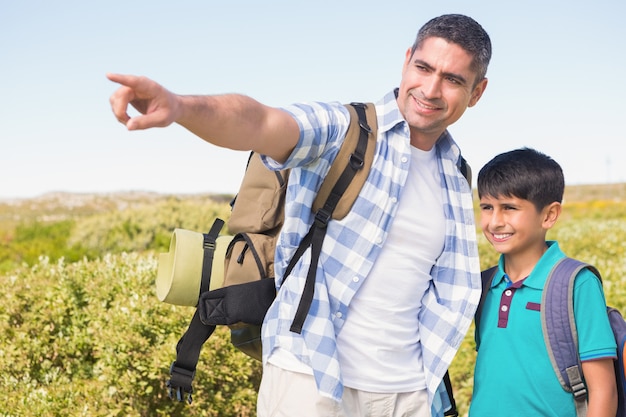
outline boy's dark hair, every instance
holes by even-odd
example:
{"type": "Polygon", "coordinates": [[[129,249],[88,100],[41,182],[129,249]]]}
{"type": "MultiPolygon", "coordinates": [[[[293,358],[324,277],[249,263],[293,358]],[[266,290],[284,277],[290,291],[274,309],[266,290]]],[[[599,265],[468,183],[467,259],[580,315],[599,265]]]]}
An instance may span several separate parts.
{"type": "Polygon", "coordinates": [[[477,185],[479,198],[483,196],[503,197],[516,197],[532,202],[538,211],[554,202],[562,202],[564,190],[564,176],[560,165],[550,157],[540,152],[530,148],[522,148],[497,155],[482,168],[478,175],[477,185]]]}
{"type": "Polygon", "coordinates": [[[477,74],[474,86],[485,78],[492,52],[492,48],[490,37],[480,24],[473,19],[467,16],[459,14],[446,14],[432,19],[422,26],[418,33],[414,43],[411,49],[411,54],[422,47],[423,42],[430,37],[440,37],[451,43],[457,44],[473,57],[472,68],[477,74]]]}

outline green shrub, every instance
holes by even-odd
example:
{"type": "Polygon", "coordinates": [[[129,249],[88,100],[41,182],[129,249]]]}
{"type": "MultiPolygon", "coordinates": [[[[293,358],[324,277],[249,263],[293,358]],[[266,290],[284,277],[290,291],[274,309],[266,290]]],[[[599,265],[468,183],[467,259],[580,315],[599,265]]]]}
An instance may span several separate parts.
{"type": "MultiPolygon", "coordinates": [[[[93,213],[83,213],[72,217],[73,210],[67,209],[69,213],[65,214],[59,212],[59,208],[55,205],[55,216],[47,216],[41,213],[42,208],[37,205],[37,215],[24,216],[14,226],[12,221],[0,229],[4,236],[0,236],[0,273],[6,272],[23,263],[33,265],[42,255],[48,258],[52,263],[63,257],[68,264],[86,258],[92,260],[110,253],[135,252],[150,250],[167,251],[173,229],[178,227],[200,232],[207,231],[216,216],[227,220],[231,211],[225,197],[207,198],[182,199],[175,197],[164,197],[157,201],[135,202],[122,210],[114,207],[107,211],[92,209],[93,213]]],[[[105,207],[113,204],[107,200],[105,207]]]]}
{"type": "MultiPolygon", "coordinates": [[[[0,312],[0,416],[255,416],[256,391],[261,377],[261,365],[231,347],[228,329],[218,329],[203,348],[194,382],[195,391],[192,405],[179,404],[167,398],[165,386],[177,342],[187,328],[194,309],[159,303],[154,292],[154,280],[157,266],[155,252],[167,251],[172,230],[176,227],[205,232],[216,216],[227,219],[230,210],[225,199],[168,197],[145,202],[134,200],[127,207],[110,201],[84,210],[75,217],[55,206],[54,217],[43,216],[38,205],[36,215],[11,216],[8,223],[0,222],[0,284],[5,290],[0,312]]],[[[561,219],[547,237],[558,240],[566,254],[594,264],[601,270],[608,302],[626,312],[626,201],[567,202],[561,219]]],[[[449,370],[461,416],[466,414],[472,394],[475,352],[472,326],[449,370]]],[[[497,263],[498,256],[478,230],[479,253],[483,269],[497,263]]]]}
{"type": "Polygon", "coordinates": [[[187,201],[172,197],[162,201],[117,211],[102,213],[80,219],[74,228],[69,241],[70,245],[79,244],[88,250],[97,252],[101,254],[140,251],[152,249],[166,252],[169,246],[170,238],[174,228],[181,228],[201,232],[207,232],[216,216],[225,220],[229,218],[230,208],[227,204],[222,202],[218,203],[208,198],[202,202],[193,200],[187,201]]]}
{"type": "Polygon", "coordinates": [[[158,302],[153,292],[156,261],[154,257],[135,254],[109,255],[93,262],[81,261],[73,264],[51,263],[45,258],[31,268],[20,268],[9,275],[0,277],[0,285],[7,289],[0,311],[0,400],[3,416],[149,416],[164,415],[209,416],[254,416],[257,389],[261,373],[260,365],[234,349],[229,343],[229,332],[225,329],[218,330],[203,349],[194,383],[195,395],[191,406],[173,402],[166,395],[164,384],[169,374],[169,365],[175,358],[176,343],[187,327],[194,309],[172,306],[158,302]]]}
{"type": "MultiPolygon", "coordinates": [[[[37,262],[38,258],[43,254],[53,261],[63,258],[70,262],[76,261],[90,254],[80,244],[68,244],[68,239],[75,222],[71,220],[64,220],[55,222],[48,222],[34,221],[18,224],[15,229],[13,239],[7,239],[0,247],[0,259],[10,267],[25,263],[32,265],[37,262]]],[[[7,267],[5,270],[11,269],[7,267]]]]}

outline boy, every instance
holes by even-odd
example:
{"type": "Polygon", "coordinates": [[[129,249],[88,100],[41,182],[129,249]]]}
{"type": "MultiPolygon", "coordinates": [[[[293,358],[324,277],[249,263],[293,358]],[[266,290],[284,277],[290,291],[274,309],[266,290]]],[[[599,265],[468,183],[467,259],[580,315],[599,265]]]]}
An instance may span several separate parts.
{"type": "MultiPolygon", "coordinates": [[[[564,188],[564,180],[561,168],[553,159],[532,149],[524,148],[498,155],[482,168],[478,177],[478,193],[480,201],[480,222],[485,237],[501,255],[497,271],[485,298],[479,326],[476,330],[477,356],[474,380],[474,389],[469,415],[477,417],[500,416],[550,416],[561,417],[576,416],[573,395],[562,389],[552,368],[543,338],[540,320],[540,306],[543,287],[549,271],[556,262],[565,256],[557,242],[545,240],[547,231],[553,227],[561,212],[561,204],[564,188]]],[[[576,278],[574,292],[574,304],[582,368],[588,391],[588,416],[615,416],[617,405],[613,360],[616,356],[616,346],[608,320],[601,283],[592,272],[583,269],[576,278]]]]}

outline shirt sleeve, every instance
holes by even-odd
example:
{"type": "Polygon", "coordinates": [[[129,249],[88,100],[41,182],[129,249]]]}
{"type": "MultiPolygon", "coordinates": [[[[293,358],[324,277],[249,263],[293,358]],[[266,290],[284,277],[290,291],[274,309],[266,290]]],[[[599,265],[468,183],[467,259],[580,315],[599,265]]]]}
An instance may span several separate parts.
{"type": "Polygon", "coordinates": [[[590,271],[585,269],[576,277],[574,292],[574,314],[578,333],[579,347],[579,353],[582,361],[616,357],[616,344],[608,318],[604,293],[599,279],[590,271]]]}
{"type": "Polygon", "coordinates": [[[311,165],[321,160],[327,165],[333,159],[341,145],[347,131],[350,119],[348,110],[340,102],[325,103],[314,102],[294,104],[282,109],[293,117],[298,124],[300,131],[300,136],[297,144],[289,158],[282,164],[266,156],[262,156],[263,161],[269,169],[279,170],[311,165]]]}

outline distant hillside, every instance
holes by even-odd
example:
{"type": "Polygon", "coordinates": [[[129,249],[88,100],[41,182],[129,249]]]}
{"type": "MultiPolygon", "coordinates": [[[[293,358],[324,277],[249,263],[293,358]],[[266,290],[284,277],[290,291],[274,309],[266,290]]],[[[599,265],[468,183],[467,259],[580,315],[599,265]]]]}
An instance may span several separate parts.
{"type": "Polygon", "coordinates": [[[180,194],[176,195],[139,191],[132,191],[128,192],[108,193],[75,193],[57,192],[44,194],[33,198],[19,199],[0,199],[0,224],[17,222],[36,219],[40,221],[57,221],[69,218],[75,218],[87,216],[99,213],[105,213],[140,207],[170,200],[175,200],[201,203],[210,201],[227,204],[232,199],[233,195],[211,194],[180,194]]]}
{"type": "Polygon", "coordinates": [[[579,185],[566,187],[564,199],[571,202],[584,201],[592,201],[596,200],[605,201],[609,200],[614,201],[626,201],[626,183],[618,183],[616,184],[579,185]]]}
{"type": "MultiPolygon", "coordinates": [[[[190,201],[200,202],[210,200],[214,202],[226,204],[232,199],[232,195],[216,194],[162,194],[151,192],[136,191],[136,192],[102,193],[68,193],[58,192],[45,194],[34,198],[20,199],[0,200],[0,223],[20,221],[36,218],[40,220],[59,220],[69,217],[79,217],[99,213],[114,211],[119,211],[129,208],[153,204],[159,201],[171,200],[190,201]]],[[[566,186],[564,198],[566,202],[608,201],[626,201],[626,182],[617,184],[581,185],[566,186]]]]}

